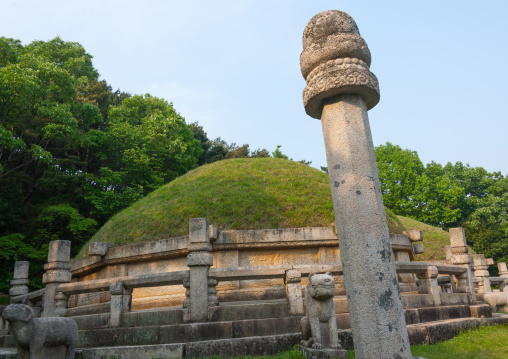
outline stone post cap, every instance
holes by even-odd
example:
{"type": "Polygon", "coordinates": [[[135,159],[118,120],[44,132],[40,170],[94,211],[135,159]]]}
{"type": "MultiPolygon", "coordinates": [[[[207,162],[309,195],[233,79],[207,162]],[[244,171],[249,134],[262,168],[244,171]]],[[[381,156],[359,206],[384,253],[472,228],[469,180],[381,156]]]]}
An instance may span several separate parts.
{"type": "Polygon", "coordinates": [[[485,258],[484,254],[476,254],[472,256],[473,258],[473,262],[476,270],[477,269],[485,269],[479,267],[487,267],[487,262],[485,258]]]}
{"type": "Polygon", "coordinates": [[[500,262],[496,265],[498,266],[499,272],[508,272],[508,268],[506,263],[504,262],[500,262]]]}
{"type": "Polygon", "coordinates": [[[449,231],[451,247],[467,247],[466,239],[464,230],[461,226],[456,228],[450,228],[449,231]]]}
{"type": "Polygon", "coordinates": [[[189,221],[189,243],[205,243],[210,244],[210,239],[209,224],[207,219],[203,218],[191,218],[189,221]]]}
{"type": "Polygon", "coordinates": [[[71,242],[66,240],[56,240],[49,243],[48,256],[48,263],[55,262],[70,262],[70,256],[71,242]]]}
{"type": "Polygon", "coordinates": [[[487,258],[486,261],[486,265],[491,266],[489,265],[494,265],[494,261],[493,258],[487,258]]]}
{"type": "Polygon", "coordinates": [[[107,252],[108,249],[114,245],[110,243],[100,242],[90,242],[89,245],[88,253],[89,255],[98,256],[105,256],[107,252]]]}
{"type": "Polygon", "coordinates": [[[308,22],[303,34],[303,50],[300,57],[300,62],[302,74],[306,81],[307,85],[303,92],[303,102],[307,114],[314,118],[320,119],[324,100],[342,94],[355,94],[361,96],[365,102],[368,110],[372,108],[378,103],[380,98],[378,81],[375,75],[370,72],[371,54],[365,41],[360,35],[357,25],[351,16],[344,12],[336,10],[327,10],[316,15],[308,22]]]}
{"type": "Polygon", "coordinates": [[[414,254],[423,254],[425,251],[424,245],[421,243],[415,243],[414,242],[413,247],[414,254]]]}
{"type": "Polygon", "coordinates": [[[408,237],[410,241],[414,242],[423,241],[423,233],[421,230],[411,229],[413,230],[403,231],[403,234],[407,236],[408,237]]]}
{"type": "Polygon", "coordinates": [[[24,279],[28,278],[29,274],[29,262],[27,261],[16,261],[14,265],[14,268],[13,279],[24,279]]]}

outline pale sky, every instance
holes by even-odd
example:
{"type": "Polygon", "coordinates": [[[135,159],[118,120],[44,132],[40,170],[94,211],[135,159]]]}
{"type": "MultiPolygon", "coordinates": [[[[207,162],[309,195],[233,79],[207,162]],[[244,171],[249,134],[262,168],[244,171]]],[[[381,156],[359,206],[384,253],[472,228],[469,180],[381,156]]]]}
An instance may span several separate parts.
{"type": "Polygon", "coordinates": [[[305,82],[300,72],[299,57],[302,50],[302,32],[310,18],[323,10],[336,9],[348,12],[355,20],[372,53],[371,71],[379,78],[382,101],[368,113],[375,145],[391,142],[418,152],[423,162],[435,161],[442,164],[459,161],[508,175],[508,119],[505,111],[508,76],[505,68],[508,40],[508,1],[313,1],[287,0],[257,1],[76,1],[26,1],[0,0],[0,36],[16,38],[26,44],[34,40],[49,40],[58,35],[64,40],[80,42],[93,57],[94,66],[113,88],[135,94],[149,93],[167,100],[190,122],[199,121],[211,139],[220,136],[228,142],[248,143],[253,150],[259,147],[272,151],[280,144],[284,153],[296,160],[312,160],[312,167],[326,166],[326,160],[320,122],[305,115],[301,96],[305,82]]]}

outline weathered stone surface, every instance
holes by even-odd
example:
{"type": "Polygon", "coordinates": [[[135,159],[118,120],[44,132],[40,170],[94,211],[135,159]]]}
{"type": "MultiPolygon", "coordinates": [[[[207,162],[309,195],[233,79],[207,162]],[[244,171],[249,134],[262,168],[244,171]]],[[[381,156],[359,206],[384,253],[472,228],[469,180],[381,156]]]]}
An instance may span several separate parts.
{"type": "Polygon", "coordinates": [[[68,263],[70,260],[70,256],[71,242],[63,240],[58,240],[49,242],[48,259],[48,263],[55,262],[63,262],[68,263]]]}
{"type": "Polygon", "coordinates": [[[14,267],[13,279],[10,283],[12,287],[10,288],[9,293],[10,296],[14,296],[23,295],[28,293],[28,286],[29,261],[16,261],[14,267]]]}
{"type": "Polygon", "coordinates": [[[160,328],[160,343],[183,343],[193,341],[202,341],[223,339],[232,338],[232,322],[212,322],[210,323],[197,323],[176,325],[162,326],[160,328]]]}
{"type": "Polygon", "coordinates": [[[413,230],[408,230],[403,232],[404,236],[405,235],[413,242],[423,241],[423,233],[421,230],[411,229],[413,230]]]}
{"type": "Polygon", "coordinates": [[[413,245],[413,249],[415,254],[423,254],[425,251],[424,245],[421,243],[414,243],[413,245]]]}
{"type": "Polygon", "coordinates": [[[301,71],[308,84],[303,93],[305,110],[309,116],[319,119],[323,108],[323,101],[327,98],[341,94],[355,94],[361,96],[369,109],[375,106],[379,101],[379,87],[377,79],[369,70],[371,59],[370,52],[365,41],[361,37],[357,25],[349,15],[341,11],[332,10],[319,13],[311,19],[304,30],[303,39],[303,51],[300,57],[301,71]]]}
{"type": "Polygon", "coordinates": [[[346,292],[348,297],[351,325],[355,334],[354,339],[357,344],[357,358],[367,358],[377,355],[391,357],[397,354],[405,358],[410,358],[409,340],[407,336],[399,291],[381,194],[372,140],[365,103],[360,97],[353,95],[345,95],[335,102],[325,105],[322,117],[322,122],[332,194],[339,239],[346,292]]]}
{"type": "Polygon", "coordinates": [[[14,337],[18,345],[18,356],[22,358],[33,358],[37,357],[43,359],[72,359],[74,356],[78,333],[78,328],[76,322],[69,318],[62,318],[58,317],[50,318],[34,318],[34,312],[29,306],[22,304],[12,304],[5,308],[2,313],[2,317],[9,322],[10,327],[14,337]],[[47,348],[56,348],[65,346],[65,351],[51,351],[45,354],[43,350],[47,348]],[[61,353],[60,356],[55,356],[55,353],[61,353]]]}
{"type": "Polygon", "coordinates": [[[478,305],[474,305],[470,306],[471,316],[477,318],[487,318],[492,317],[492,312],[490,306],[487,304],[480,304],[478,305]]]}
{"type": "Polygon", "coordinates": [[[508,277],[508,271],[507,264],[505,262],[501,262],[497,264],[499,265],[498,266],[499,274],[502,277],[508,277]]]}
{"type": "Polygon", "coordinates": [[[90,242],[89,245],[88,251],[88,255],[93,256],[105,256],[109,248],[113,245],[109,243],[99,242],[90,242]]]}
{"type": "Polygon", "coordinates": [[[300,351],[303,353],[306,359],[324,359],[343,358],[347,358],[348,354],[346,350],[342,349],[315,349],[302,346],[299,346],[300,351]]]}
{"type": "Polygon", "coordinates": [[[225,357],[232,357],[249,355],[256,356],[273,355],[289,349],[301,340],[301,334],[288,334],[284,335],[269,336],[257,337],[252,337],[230,340],[230,339],[210,341],[187,343],[185,350],[185,358],[198,358],[209,357],[211,353],[225,357]]]}
{"type": "Polygon", "coordinates": [[[466,240],[465,233],[462,227],[458,227],[456,228],[451,228],[449,229],[450,241],[452,249],[455,248],[461,248],[461,249],[465,248],[464,253],[464,254],[468,252],[467,249],[467,245],[466,240]]]}
{"type": "Polygon", "coordinates": [[[82,349],[78,351],[75,357],[77,359],[108,359],[112,358],[131,359],[150,359],[154,358],[175,359],[180,359],[184,357],[184,352],[185,344],[160,344],[156,345],[132,346],[94,348],[92,349],[82,349]]]}

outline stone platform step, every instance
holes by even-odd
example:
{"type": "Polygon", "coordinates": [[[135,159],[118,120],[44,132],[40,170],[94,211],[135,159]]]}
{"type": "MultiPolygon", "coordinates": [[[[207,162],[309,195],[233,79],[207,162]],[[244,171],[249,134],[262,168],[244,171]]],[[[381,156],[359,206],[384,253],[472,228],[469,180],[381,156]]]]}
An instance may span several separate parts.
{"type": "MultiPolygon", "coordinates": [[[[196,323],[108,328],[102,328],[79,330],[78,337],[78,347],[82,348],[91,347],[132,346],[140,346],[166,344],[173,344],[203,341],[226,340],[260,336],[285,335],[300,332],[300,317],[281,317],[276,318],[246,319],[242,320],[196,323]]],[[[490,307],[486,305],[479,305],[475,306],[455,306],[432,308],[405,309],[407,325],[417,324],[461,318],[469,318],[473,316],[478,318],[491,316],[490,307]]],[[[350,328],[349,314],[345,313],[336,314],[337,326],[342,330],[350,328]]],[[[15,346],[13,336],[4,336],[4,347],[10,347],[15,346]]],[[[157,311],[165,315],[164,311],[157,311]]]]}
{"type": "MultiPolygon", "coordinates": [[[[258,336],[243,338],[236,338],[201,341],[173,344],[161,344],[126,346],[91,347],[77,349],[75,359],[107,359],[113,357],[117,359],[141,359],[164,358],[191,358],[210,357],[214,355],[220,355],[227,357],[249,355],[272,355],[288,349],[299,343],[301,339],[301,333],[290,333],[292,334],[258,336]]],[[[459,333],[470,329],[474,329],[481,325],[508,324],[508,315],[495,314],[489,318],[463,318],[408,325],[408,332],[411,345],[426,344],[433,344],[440,341],[451,339],[459,333]]],[[[339,330],[338,335],[344,348],[352,348],[353,344],[351,330],[339,330]]],[[[15,350],[1,349],[0,354],[0,359],[15,359],[15,350]]]]}

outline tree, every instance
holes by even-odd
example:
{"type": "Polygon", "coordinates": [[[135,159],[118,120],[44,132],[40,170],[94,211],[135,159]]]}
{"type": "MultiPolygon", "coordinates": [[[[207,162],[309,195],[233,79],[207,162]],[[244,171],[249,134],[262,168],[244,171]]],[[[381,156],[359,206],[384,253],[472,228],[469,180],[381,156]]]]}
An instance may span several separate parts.
{"type": "Polygon", "coordinates": [[[416,152],[408,150],[404,150],[398,146],[388,143],[384,145],[379,145],[375,150],[382,194],[385,205],[397,214],[410,217],[428,224],[435,225],[446,228],[450,223],[454,223],[460,216],[459,201],[464,192],[459,186],[452,182],[444,172],[441,166],[433,162],[427,166],[423,165],[416,152]]]}

